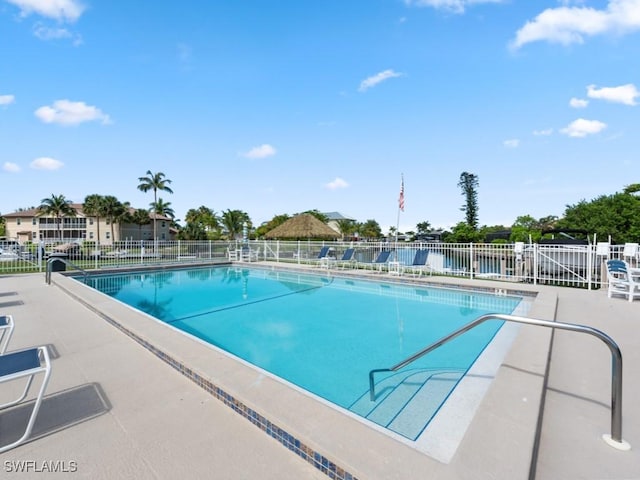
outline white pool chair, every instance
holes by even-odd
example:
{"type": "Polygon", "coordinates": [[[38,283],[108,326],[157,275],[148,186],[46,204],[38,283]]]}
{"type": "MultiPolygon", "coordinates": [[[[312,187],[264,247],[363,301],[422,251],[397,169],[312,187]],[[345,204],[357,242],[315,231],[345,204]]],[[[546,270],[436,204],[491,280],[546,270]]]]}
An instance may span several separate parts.
{"type": "Polygon", "coordinates": [[[628,297],[629,302],[633,302],[634,298],[640,298],[640,269],[632,269],[626,262],[619,260],[607,260],[608,284],[608,297],[610,298],[614,295],[620,295],[628,297]]]}
{"type": "Polygon", "coordinates": [[[3,355],[5,352],[12,335],[14,327],[14,323],[12,315],[2,315],[0,318],[0,355],[3,355]]]}
{"type": "Polygon", "coordinates": [[[26,386],[22,394],[19,398],[0,405],[0,413],[4,409],[17,405],[23,401],[27,396],[34,379],[37,374],[44,373],[40,388],[34,403],[30,417],[23,435],[17,440],[5,445],[0,445],[0,454],[21,444],[28,439],[32,431],[39,410],[43,400],[44,394],[51,374],[50,362],[48,352],[46,347],[42,346],[36,348],[0,355],[0,386],[5,383],[21,380],[27,378],[26,386]]]}

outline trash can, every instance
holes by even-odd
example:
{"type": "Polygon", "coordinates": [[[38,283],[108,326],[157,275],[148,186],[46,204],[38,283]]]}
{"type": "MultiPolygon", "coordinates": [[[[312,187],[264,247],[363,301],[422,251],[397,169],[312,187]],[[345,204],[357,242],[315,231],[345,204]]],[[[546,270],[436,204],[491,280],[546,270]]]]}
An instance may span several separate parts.
{"type": "Polygon", "coordinates": [[[49,255],[49,260],[51,260],[51,272],[57,272],[66,271],[66,264],[62,261],[57,260],[59,259],[63,259],[66,260],[70,256],[66,253],[54,252],[49,255]]]}

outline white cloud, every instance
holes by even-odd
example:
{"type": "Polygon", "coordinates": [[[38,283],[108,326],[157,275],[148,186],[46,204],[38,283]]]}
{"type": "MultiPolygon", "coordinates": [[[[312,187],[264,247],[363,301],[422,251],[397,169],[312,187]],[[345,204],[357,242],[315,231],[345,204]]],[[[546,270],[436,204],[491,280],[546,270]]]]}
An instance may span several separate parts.
{"type": "Polygon", "coordinates": [[[534,130],[533,133],[533,135],[538,136],[548,136],[552,134],[553,133],[553,129],[551,128],[547,129],[539,130],[534,130]]]}
{"type": "Polygon", "coordinates": [[[39,157],[34,160],[30,163],[30,167],[37,170],[57,170],[63,167],[63,162],[49,157],[39,157]]]}
{"type": "Polygon", "coordinates": [[[33,26],[33,34],[38,38],[45,41],[65,39],[71,39],[74,46],[83,44],[81,35],[72,32],[65,28],[51,28],[38,22],[33,26]]]}
{"type": "Polygon", "coordinates": [[[109,116],[105,114],[99,109],[94,106],[90,106],[82,102],[75,102],[67,100],[56,100],[52,106],[44,106],[39,108],[34,112],[36,116],[45,123],[54,123],[64,125],[76,125],[84,122],[95,121],[99,121],[103,124],[111,124],[109,116]]]}
{"type": "Polygon", "coordinates": [[[332,190],[349,187],[349,185],[345,180],[337,176],[334,180],[326,184],[325,183],[325,188],[332,190]]]}
{"type": "Polygon", "coordinates": [[[501,3],[505,0],[405,0],[405,4],[409,6],[426,7],[431,7],[436,9],[440,9],[460,14],[464,13],[466,7],[477,4],[494,3],[501,3]]]}
{"type": "Polygon", "coordinates": [[[550,8],[545,10],[518,30],[515,38],[511,43],[512,48],[517,49],[528,43],[539,41],[545,41],[567,45],[575,43],[582,44],[586,36],[592,36],[609,33],[622,34],[635,31],[640,29],[640,0],[609,0],[607,7],[602,10],[582,6],[550,8]]]}
{"type": "Polygon", "coordinates": [[[636,98],[640,96],[640,93],[633,84],[627,84],[616,87],[604,87],[599,89],[594,86],[596,85],[589,85],[587,88],[587,93],[588,97],[632,106],[637,105],[636,98]]]}
{"type": "Polygon", "coordinates": [[[605,123],[595,120],[588,120],[580,118],[572,122],[565,128],[561,130],[562,133],[572,137],[582,138],[588,135],[599,133],[607,127],[605,123]]]}
{"type": "Polygon", "coordinates": [[[509,139],[504,141],[503,140],[503,145],[507,148],[516,148],[519,146],[520,142],[520,140],[518,139],[509,139]]]}
{"type": "Polygon", "coordinates": [[[22,16],[25,17],[33,13],[42,16],[60,21],[74,22],[81,16],[84,10],[84,6],[77,0],[5,0],[18,7],[22,16]]]}
{"type": "Polygon", "coordinates": [[[15,96],[13,95],[0,95],[0,106],[7,105],[8,105],[15,102],[15,96]]]}
{"type": "Polygon", "coordinates": [[[264,144],[253,148],[244,154],[243,155],[244,157],[252,159],[259,159],[266,158],[272,156],[276,154],[276,149],[268,144],[264,144]]]}
{"type": "Polygon", "coordinates": [[[569,104],[572,108],[586,108],[588,105],[588,100],[580,99],[574,97],[570,99],[569,104]]]}
{"type": "Polygon", "coordinates": [[[20,171],[20,167],[16,164],[12,162],[5,162],[3,165],[3,170],[10,173],[16,173],[20,171]]]}
{"type": "Polygon", "coordinates": [[[376,74],[367,78],[361,82],[358,91],[363,92],[377,85],[378,84],[391,78],[399,77],[403,75],[392,70],[391,68],[387,70],[383,71],[376,74]]]}

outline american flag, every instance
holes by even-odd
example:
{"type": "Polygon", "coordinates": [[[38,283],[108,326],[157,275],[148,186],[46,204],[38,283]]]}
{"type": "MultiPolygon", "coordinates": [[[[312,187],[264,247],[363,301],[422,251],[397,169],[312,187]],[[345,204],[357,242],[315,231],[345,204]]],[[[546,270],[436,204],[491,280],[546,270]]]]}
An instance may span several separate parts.
{"type": "Polygon", "coordinates": [[[405,202],[404,197],[404,181],[403,176],[401,182],[401,187],[398,201],[399,205],[399,209],[402,211],[404,211],[404,206],[405,202]]]}

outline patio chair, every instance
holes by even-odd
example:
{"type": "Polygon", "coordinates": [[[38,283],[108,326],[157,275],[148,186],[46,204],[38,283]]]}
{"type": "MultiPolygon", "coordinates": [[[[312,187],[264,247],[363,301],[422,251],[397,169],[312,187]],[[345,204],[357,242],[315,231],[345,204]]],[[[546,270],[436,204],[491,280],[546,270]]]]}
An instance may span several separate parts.
{"type": "Polygon", "coordinates": [[[347,248],[340,259],[337,260],[337,265],[343,268],[344,268],[348,265],[353,267],[356,262],[355,261],[355,248],[347,248]]]}
{"type": "Polygon", "coordinates": [[[5,352],[12,335],[14,327],[14,323],[12,315],[4,315],[0,317],[0,355],[3,355],[5,352]]]}
{"type": "Polygon", "coordinates": [[[320,250],[317,256],[314,260],[318,267],[319,266],[325,266],[330,252],[331,247],[327,246],[323,246],[320,250]]]}
{"type": "Polygon", "coordinates": [[[367,269],[370,265],[372,269],[376,266],[378,267],[378,271],[382,271],[383,267],[389,263],[390,257],[392,252],[389,250],[382,250],[375,259],[371,262],[363,262],[359,264],[363,265],[367,269]]]}
{"type": "Polygon", "coordinates": [[[608,297],[610,298],[614,295],[620,295],[628,297],[629,302],[633,302],[633,299],[637,297],[640,298],[640,269],[631,269],[626,261],[619,260],[607,260],[608,282],[608,297]]]}
{"type": "Polygon", "coordinates": [[[39,410],[43,400],[45,390],[49,381],[51,370],[48,352],[46,347],[43,346],[10,353],[0,356],[0,385],[4,383],[15,381],[27,378],[26,386],[22,394],[19,398],[0,405],[0,410],[17,405],[23,401],[27,396],[34,379],[37,374],[44,373],[41,385],[34,404],[25,430],[22,436],[17,440],[5,445],[0,445],[0,453],[4,452],[21,444],[27,440],[31,433],[39,410]]]}
{"type": "Polygon", "coordinates": [[[421,275],[427,268],[431,273],[431,270],[427,263],[429,253],[429,249],[420,249],[417,250],[413,260],[412,264],[403,266],[401,273],[410,272],[421,275]]]}

